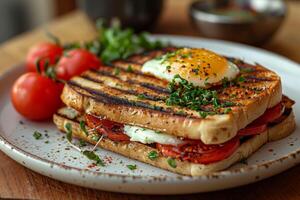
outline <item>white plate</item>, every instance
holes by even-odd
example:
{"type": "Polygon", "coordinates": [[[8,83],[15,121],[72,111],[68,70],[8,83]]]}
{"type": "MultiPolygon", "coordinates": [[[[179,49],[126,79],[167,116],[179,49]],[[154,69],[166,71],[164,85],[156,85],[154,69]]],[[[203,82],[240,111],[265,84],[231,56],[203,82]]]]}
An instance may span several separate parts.
{"type": "MultiPolygon", "coordinates": [[[[196,177],[180,176],[118,155],[104,150],[98,149],[97,154],[106,161],[107,167],[89,167],[91,161],[87,159],[78,152],[68,146],[66,140],[62,139],[62,134],[58,132],[51,122],[45,123],[35,123],[28,121],[15,112],[9,100],[9,91],[12,84],[16,77],[22,73],[22,66],[11,68],[11,70],[0,77],[0,149],[10,157],[26,167],[46,176],[66,182],[87,187],[110,191],[146,194],[174,194],[191,193],[218,190],[242,185],[257,181],[277,174],[297,164],[300,160],[300,130],[298,129],[290,136],[282,140],[266,144],[252,156],[248,160],[248,165],[239,163],[228,170],[207,176],[196,177]],[[42,132],[44,137],[37,141],[32,135],[35,130],[42,132]],[[125,166],[129,164],[137,164],[137,170],[131,171],[125,166]]],[[[241,58],[250,63],[257,62],[277,72],[282,77],[284,93],[293,98],[296,102],[300,102],[299,88],[300,84],[300,69],[298,64],[280,56],[266,51],[248,46],[228,42],[187,37],[161,36],[157,36],[164,40],[167,40],[177,45],[208,48],[225,55],[241,58]]],[[[300,104],[295,105],[296,120],[299,125],[300,104]]]]}

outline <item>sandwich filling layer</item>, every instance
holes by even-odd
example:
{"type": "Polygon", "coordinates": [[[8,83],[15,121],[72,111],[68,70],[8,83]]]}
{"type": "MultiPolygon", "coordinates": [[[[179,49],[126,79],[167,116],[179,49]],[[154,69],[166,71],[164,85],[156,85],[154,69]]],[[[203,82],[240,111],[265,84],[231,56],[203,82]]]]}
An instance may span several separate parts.
{"type": "Polygon", "coordinates": [[[102,135],[116,142],[131,142],[129,141],[139,142],[156,148],[162,155],[187,161],[194,163],[207,164],[213,163],[225,159],[234,153],[236,149],[240,146],[240,143],[255,135],[262,133],[269,127],[279,123],[287,117],[291,111],[291,107],[294,102],[286,97],[283,97],[282,102],[269,109],[260,117],[254,121],[245,128],[238,131],[237,136],[225,143],[214,145],[207,145],[199,140],[193,140],[172,136],[164,133],[156,132],[152,130],[129,125],[126,125],[111,121],[104,118],[98,117],[88,114],[84,114],[84,120],[88,127],[94,133],[102,135]]]}

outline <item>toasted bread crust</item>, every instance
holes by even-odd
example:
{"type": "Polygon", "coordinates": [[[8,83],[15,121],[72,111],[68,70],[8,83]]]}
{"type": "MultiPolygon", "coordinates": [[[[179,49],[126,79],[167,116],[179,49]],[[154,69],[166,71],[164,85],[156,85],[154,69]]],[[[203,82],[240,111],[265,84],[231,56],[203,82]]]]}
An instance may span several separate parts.
{"type": "Polygon", "coordinates": [[[206,119],[176,115],[172,113],[163,112],[150,109],[133,106],[121,105],[97,100],[94,95],[80,88],[71,86],[67,84],[64,88],[61,98],[66,105],[84,113],[88,113],[100,116],[104,116],[111,120],[116,122],[135,125],[151,129],[165,132],[176,136],[193,139],[199,139],[206,144],[217,144],[226,142],[235,136],[238,130],[243,128],[264,113],[266,109],[275,105],[281,101],[281,85],[278,80],[270,90],[253,101],[249,101],[245,106],[236,108],[232,112],[228,114],[208,116],[206,119]]]}
{"type": "MultiPolygon", "coordinates": [[[[148,156],[149,152],[153,151],[157,151],[157,149],[148,146],[140,143],[134,142],[115,142],[109,139],[104,139],[99,143],[99,147],[112,151],[133,159],[150,164],[157,167],[173,172],[185,175],[198,176],[211,173],[225,169],[237,162],[248,157],[257,150],[264,144],[269,141],[273,141],[288,136],[295,128],[295,124],[294,115],[292,111],[287,118],[286,118],[280,123],[274,126],[268,128],[268,130],[260,134],[249,139],[240,145],[236,152],[226,159],[215,163],[205,165],[201,164],[196,164],[176,159],[177,168],[173,168],[167,163],[168,158],[161,155],[156,159],[154,160],[149,159],[148,156]]],[[[57,114],[55,114],[53,119],[55,124],[60,130],[64,132],[64,124],[67,122],[72,124],[72,132],[74,137],[80,138],[90,143],[95,144],[96,142],[91,139],[91,136],[87,137],[84,132],[82,132],[78,123],[78,122],[57,114]]]]}

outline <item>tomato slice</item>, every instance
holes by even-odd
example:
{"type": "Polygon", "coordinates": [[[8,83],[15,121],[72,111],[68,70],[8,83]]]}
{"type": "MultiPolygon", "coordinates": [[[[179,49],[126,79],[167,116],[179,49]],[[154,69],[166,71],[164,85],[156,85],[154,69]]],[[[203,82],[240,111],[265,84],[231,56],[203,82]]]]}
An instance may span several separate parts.
{"type": "Polygon", "coordinates": [[[284,105],[281,103],[280,103],[275,106],[266,110],[264,114],[254,121],[252,124],[266,124],[272,122],[277,119],[281,116],[284,110],[284,105]]]}
{"type": "Polygon", "coordinates": [[[191,143],[190,141],[188,142],[184,145],[180,146],[176,146],[157,144],[157,148],[161,151],[164,156],[167,156],[175,158],[179,158],[190,162],[203,164],[207,164],[223,160],[232,155],[239,146],[240,142],[238,137],[237,137],[225,143],[218,145],[207,145],[203,143],[199,140],[200,141],[196,140],[191,143]]]}
{"type": "Polygon", "coordinates": [[[276,120],[281,117],[284,109],[284,105],[281,103],[280,103],[275,106],[269,109],[267,109],[265,113],[261,116],[246,127],[238,131],[238,135],[240,136],[255,135],[259,134],[265,131],[266,131],[268,123],[270,123],[276,120]]]}
{"type": "Polygon", "coordinates": [[[258,125],[248,126],[245,128],[238,131],[238,135],[240,136],[255,135],[259,134],[267,130],[267,124],[260,124],[262,125],[258,125]]]}
{"type": "Polygon", "coordinates": [[[107,136],[110,139],[114,141],[128,141],[131,139],[125,134],[124,133],[124,125],[116,122],[111,121],[106,119],[94,117],[94,116],[87,114],[86,113],[85,118],[86,122],[89,127],[95,129],[100,133],[103,135],[107,136]]]}

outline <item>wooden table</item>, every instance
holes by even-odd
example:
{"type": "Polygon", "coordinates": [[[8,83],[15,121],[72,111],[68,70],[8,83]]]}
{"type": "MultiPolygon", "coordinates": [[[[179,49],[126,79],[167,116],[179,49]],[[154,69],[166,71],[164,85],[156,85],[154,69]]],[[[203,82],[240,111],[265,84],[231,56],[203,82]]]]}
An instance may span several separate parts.
{"type": "MultiPolygon", "coordinates": [[[[0,197],[5,198],[47,199],[117,199],[163,199],[167,198],[180,199],[250,199],[300,199],[300,166],[295,167],[281,174],[257,183],[233,189],[223,191],[192,195],[170,196],[171,197],[159,196],[154,197],[139,195],[129,195],[92,190],[63,183],[40,175],[18,164],[0,152],[0,197]]],[[[47,39],[44,33],[45,28],[46,28],[61,38],[63,42],[78,40],[89,40],[95,36],[95,32],[93,27],[84,14],[78,12],[74,12],[45,26],[31,32],[19,36],[12,40],[5,43],[0,46],[0,74],[13,65],[23,61],[28,48],[35,43],[47,39]]],[[[289,2],[290,13],[282,28],[271,42],[262,47],[278,53],[300,63],[300,2],[289,2]]],[[[187,4],[191,1],[166,0],[166,9],[161,20],[156,29],[155,32],[176,34],[197,35],[190,25],[186,13],[187,4]],[[176,15],[171,13],[176,9],[176,15]]]]}

